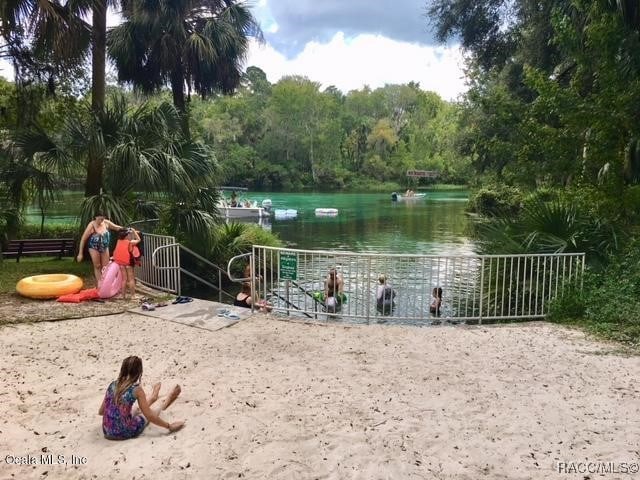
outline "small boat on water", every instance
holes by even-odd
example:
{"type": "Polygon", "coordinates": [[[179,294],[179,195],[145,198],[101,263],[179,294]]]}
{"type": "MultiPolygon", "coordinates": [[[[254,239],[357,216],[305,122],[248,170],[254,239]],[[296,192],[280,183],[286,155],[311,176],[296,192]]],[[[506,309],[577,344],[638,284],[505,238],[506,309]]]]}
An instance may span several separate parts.
{"type": "Polygon", "coordinates": [[[414,193],[410,195],[403,195],[396,192],[392,192],[391,197],[392,201],[405,201],[420,200],[425,198],[426,197],[426,193],[414,193]]]}
{"type": "Polygon", "coordinates": [[[334,208],[316,208],[315,211],[315,215],[318,216],[334,216],[338,215],[338,209],[334,208]]]}
{"type": "Polygon", "coordinates": [[[271,199],[263,199],[262,206],[258,206],[258,201],[238,198],[236,192],[246,192],[248,189],[241,187],[220,187],[220,191],[231,191],[231,198],[226,198],[223,193],[217,206],[221,216],[227,219],[242,218],[260,218],[269,217],[269,210],[271,206],[271,199]]]}
{"type": "Polygon", "coordinates": [[[219,205],[218,208],[220,214],[226,218],[261,218],[269,216],[268,212],[266,212],[264,208],[256,206],[242,206],[234,207],[223,205],[219,205]]]}
{"type": "Polygon", "coordinates": [[[276,219],[292,219],[297,217],[297,210],[293,209],[275,209],[274,211],[274,215],[276,219]]]}

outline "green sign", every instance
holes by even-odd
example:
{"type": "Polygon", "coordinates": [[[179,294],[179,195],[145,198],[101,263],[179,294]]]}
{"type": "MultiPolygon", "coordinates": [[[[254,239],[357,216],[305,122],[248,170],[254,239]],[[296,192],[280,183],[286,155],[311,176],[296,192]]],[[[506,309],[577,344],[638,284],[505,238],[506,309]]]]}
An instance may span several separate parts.
{"type": "Polygon", "coordinates": [[[280,279],[289,280],[297,280],[297,254],[293,253],[280,253],[280,279]]]}

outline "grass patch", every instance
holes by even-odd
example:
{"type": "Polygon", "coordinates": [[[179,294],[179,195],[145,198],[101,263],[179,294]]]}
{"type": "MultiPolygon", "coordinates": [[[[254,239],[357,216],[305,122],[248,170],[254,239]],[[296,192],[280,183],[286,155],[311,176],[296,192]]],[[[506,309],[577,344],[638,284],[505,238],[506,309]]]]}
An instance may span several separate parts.
{"type": "Polygon", "coordinates": [[[18,262],[8,259],[0,262],[0,295],[11,294],[15,292],[16,283],[22,278],[35,275],[62,273],[75,275],[83,279],[85,283],[93,281],[93,274],[92,267],[90,262],[77,263],[72,258],[60,259],[56,259],[37,257],[23,258],[18,262]]]}

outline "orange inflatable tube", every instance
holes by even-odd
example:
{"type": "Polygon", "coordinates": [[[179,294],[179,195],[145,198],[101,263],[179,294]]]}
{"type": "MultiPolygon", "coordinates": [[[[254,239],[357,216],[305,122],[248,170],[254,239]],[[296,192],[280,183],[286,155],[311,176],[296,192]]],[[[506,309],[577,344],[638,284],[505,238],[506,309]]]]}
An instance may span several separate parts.
{"type": "Polygon", "coordinates": [[[50,274],[46,275],[38,275],[24,278],[19,281],[16,286],[16,291],[22,296],[35,299],[47,299],[56,298],[62,295],[69,294],[73,294],[79,292],[83,286],[83,280],[75,275],[63,274],[50,274]]]}

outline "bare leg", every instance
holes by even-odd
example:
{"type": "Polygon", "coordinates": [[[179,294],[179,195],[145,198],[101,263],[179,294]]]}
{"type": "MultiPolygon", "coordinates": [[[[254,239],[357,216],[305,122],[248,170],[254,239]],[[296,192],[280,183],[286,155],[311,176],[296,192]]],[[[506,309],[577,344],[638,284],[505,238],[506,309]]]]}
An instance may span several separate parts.
{"type": "Polygon", "coordinates": [[[129,290],[132,298],[134,297],[135,293],[135,279],[133,267],[127,266],[126,268],[125,266],[126,274],[126,281],[127,287],[129,290]]]}
{"type": "Polygon", "coordinates": [[[108,248],[101,253],[100,254],[100,260],[101,266],[102,268],[107,267],[110,261],[110,253],[108,248]]]}
{"type": "Polygon", "coordinates": [[[119,266],[120,272],[121,285],[120,288],[120,295],[122,298],[127,299],[127,286],[126,267],[124,266],[119,266]]]}
{"type": "Polygon", "coordinates": [[[161,405],[156,406],[151,409],[155,415],[159,417],[162,411],[166,410],[177,398],[181,392],[181,389],[179,385],[175,385],[168,397],[167,396],[161,405]]]}
{"type": "Polygon", "coordinates": [[[89,247],[89,253],[92,261],[96,283],[96,288],[99,284],[101,279],[102,273],[101,253],[96,250],[89,247]]]}
{"type": "Polygon", "coordinates": [[[161,408],[162,410],[166,410],[177,398],[181,392],[181,389],[179,385],[175,385],[168,397],[166,398],[165,399],[161,408]]]}
{"type": "MultiPolygon", "coordinates": [[[[152,394],[148,397],[148,401],[149,407],[158,400],[161,387],[161,383],[159,382],[154,384],[152,388],[152,394]]],[[[132,416],[142,414],[137,403],[132,409],[132,416]]],[[[160,409],[158,407],[158,412],[160,409]]]]}

